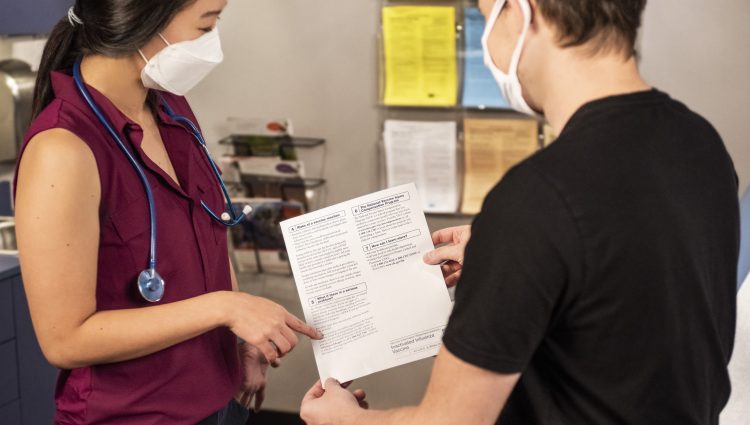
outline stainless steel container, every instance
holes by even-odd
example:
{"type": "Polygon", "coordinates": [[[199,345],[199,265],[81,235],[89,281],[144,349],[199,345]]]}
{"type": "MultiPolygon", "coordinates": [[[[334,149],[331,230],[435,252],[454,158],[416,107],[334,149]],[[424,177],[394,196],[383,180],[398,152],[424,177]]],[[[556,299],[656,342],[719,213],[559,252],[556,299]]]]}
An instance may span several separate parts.
{"type": "Polygon", "coordinates": [[[11,255],[15,255],[18,253],[16,239],[14,218],[8,217],[0,217],[0,254],[11,255]]]}
{"type": "Polygon", "coordinates": [[[16,60],[5,60],[0,62],[0,162],[8,162],[15,161],[24,136],[31,121],[32,105],[36,76],[36,72],[32,71],[30,66],[24,62],[16,60]]]}

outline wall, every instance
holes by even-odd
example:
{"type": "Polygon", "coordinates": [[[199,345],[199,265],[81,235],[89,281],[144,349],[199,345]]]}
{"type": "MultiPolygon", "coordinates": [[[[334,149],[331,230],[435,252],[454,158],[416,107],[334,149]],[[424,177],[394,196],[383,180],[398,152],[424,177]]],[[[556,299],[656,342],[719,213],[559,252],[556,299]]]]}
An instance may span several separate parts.
{"type": "MultiPolygon", "coordinates": [[[[227,62],[190,96],[211,141],[226,135],[224,124],[227,114],[251,116],[292,117],[298,134],[323,137],[330,141],[327,175],[330,181],[328,202],[333,203],[373,190],[377,185],[376,143],[378,135],[376,100],[376,59],[377,1],[371,0],[362,2],[284,0],[271,2],[251,1],[231,1],[222,23],[227,62]]],[[[651,0],[646,10],[642,40],[642,71],[650,83],[668,92],[708,118],[721,133],[734,159],[743,188],[750,184],[750,149],[744,124],[750,111],[750,80],[745,77],[750,66],[750,27],[744,24],[750,20],[750,3],[740,0],[651,0]]],[[[0,38],[0,59],[10,56],[11,42],[0,38]]]]}
{"type": "MultiPolygon", "coordinates": [[[[227,62],[192,94],[191,98],[211,141],[227,134],[223,124],[227,115],[292,117],[297,134],[323,137],[329,140],[327,176],[330,182],[328,202],[337,202],[375,189],[377,181],[376,146],[379,131],[376,104],[376,59],[377,1],[362,2],[285,0],[275,2],[231,1],[222,23],[227,62]]],[[[651,0],[647,8],[642,37],[642,71],[649,82],[672,95],[709,119],[721,133],[734,159],[743,189],[750,183],[750,150],[744,124],[750,111],[750,80],[744,77],[750,64],[750,26],[744,25],[750,18],[750,3],[739,0],[651,0]]]]}
{"type": "Polygon", "coordinates": [[[285,0],[281,1],[231,1],[220,22],[227,61],[190,95],[192,102],[210,141],[226,136],[225,120],[227,115],[257,117],[289,117],[293,119],[296,135],[321,137],[328,140],[328,158],[326,176],[329,180],[328,201],[333,203],[367,193],[377,188],[376,142],[379,130],[376,107],[376,49],[377,1],[305,0],[285,0]]]}
{"type": "Polygon", "coordinates": [[[642,70],[648,81],[682,101],[694,110],[702,114],[717,127],[734,159],[736,168],[741,179],[741,188],[745,188],[750,182],[750,147],[747,122],[750,117],[750,81],[747,77],[750,66],[750,28],[747,24],[750,20],[750,3],[743,0],[650,0],[645,17],[642,44],[643,61],[642,70]]]}

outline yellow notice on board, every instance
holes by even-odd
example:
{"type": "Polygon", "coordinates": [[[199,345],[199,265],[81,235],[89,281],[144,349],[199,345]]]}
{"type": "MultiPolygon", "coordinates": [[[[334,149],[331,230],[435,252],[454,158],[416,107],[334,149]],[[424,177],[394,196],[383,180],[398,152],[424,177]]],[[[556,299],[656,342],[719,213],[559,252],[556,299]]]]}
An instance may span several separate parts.
{"type": "Polygon", "coordinates": [[[479,213],[485,197],[489,192],[511,168],[533,154],[539,149],[538,124],[536,120],[520,119],[465,119],[464,124],[465,162],[463,199],[461,211],[466,214],[475,214],[479,213]]]}
{"type": "Polygon", "coordinates": [[[385,91],[384,104],[391,106],[456,106],[457,98],[456,17],[455,7],[436,6],[391,6],[383,8],[383,22],[385,65],[385,91]]]}

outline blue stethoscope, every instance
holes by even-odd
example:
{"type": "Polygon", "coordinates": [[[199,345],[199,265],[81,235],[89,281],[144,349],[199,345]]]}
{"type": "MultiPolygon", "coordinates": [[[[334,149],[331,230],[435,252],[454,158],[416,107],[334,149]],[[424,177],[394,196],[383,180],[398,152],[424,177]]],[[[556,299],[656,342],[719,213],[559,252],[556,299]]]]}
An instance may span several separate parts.
{"type": "MultiPolygon", "coordinates": [[[[151,187],[142,166],[138,162],[114,129],[112,125],[97,104],[84,84],[81,74],[81,58],[74,63],[73,73],[74,81],[81,95],[92,111],[127,158],[139,176],[147,196],[150,218],[150,250],[148,268],[139,275],[137,283],[139,292],[146,301],[153,303],[161,301],[165,291],[165,281],[156,270],[157,263],[156,248],[157,229],[155,204],[151,187]]],[[[218,169],[209,151],[205,140],[195,124],[186,117],[177,115],[162,97],[162,104],[167,114],[174,120],[180,123],[192,132],[195,139],[204,151],[228,204],[229,208],[219,216],[201,199],[201,206],[213,220],[227,227],[232,227],[241,223],[252,210],[251,206],[245,206],[238,216],[236,210],[218,169]]]]}

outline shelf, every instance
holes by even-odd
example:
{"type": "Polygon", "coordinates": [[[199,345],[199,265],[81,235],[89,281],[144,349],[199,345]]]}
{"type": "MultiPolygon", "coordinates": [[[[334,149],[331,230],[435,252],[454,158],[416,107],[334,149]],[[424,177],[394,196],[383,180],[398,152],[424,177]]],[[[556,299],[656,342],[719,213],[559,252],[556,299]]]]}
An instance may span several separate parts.
{"type": "Polygon", "coordinates": [[[486,107],[464,106],[460,105],[452,106],[416,106],[400,105],[396,106],[383,104],[382,103],[377,105],[378,109],[393,111],[420,111],[443,112],[471,112],[506,113],[525,117],[526,115],[520,113],[512,109],[506,108],[486,107]]]}
{"type": "Polygon", "coordinates": [[[306,138],[292,137],[289,142],[293,147],[300,148],[313,148],[321,146],[325,144],[326,140],[318,138],[306,138]]]}
{"type": "Polygon", "coordinates": [[[309,148],[319,147],[325,144],[325,139],[315,138],[308,138],[284,136],[266,136],[244,135],[233,135],[221,139],[218,143],[221,145],[238,145],[242,146],[247,144],[247,140],[261,140],[270,143],[277,143],[282,147],[309,148]]]}

